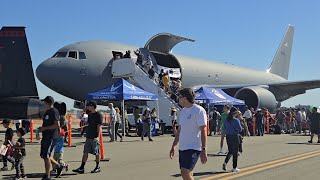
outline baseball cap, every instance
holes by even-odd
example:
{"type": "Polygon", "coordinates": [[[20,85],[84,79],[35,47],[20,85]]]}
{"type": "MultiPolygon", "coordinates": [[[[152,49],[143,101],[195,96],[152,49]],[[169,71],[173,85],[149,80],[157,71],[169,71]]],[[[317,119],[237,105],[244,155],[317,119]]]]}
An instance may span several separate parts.
{"type": "Polygon", "coordinates": [[[52,96],[47,96],[46,98],[41,100],[42,101],[52,104],[54,103],[54,100],[52,96]]]}

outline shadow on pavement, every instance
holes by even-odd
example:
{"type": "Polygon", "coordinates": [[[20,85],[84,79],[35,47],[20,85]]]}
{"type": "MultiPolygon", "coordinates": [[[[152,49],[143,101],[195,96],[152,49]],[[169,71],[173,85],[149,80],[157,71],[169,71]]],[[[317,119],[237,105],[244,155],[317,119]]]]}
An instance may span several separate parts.
{"type": "Polygon", "coordinates": [[[301,142],[303,143],[288,143],[286,144],[291,144],[295,145],[299,144],[306,145],[320,145],[320,143],[311,143],[305,142],[307,143],[301,142]]]}
{"type": "MultiPolygon", "coordinates": [[[[228,172],[197,172],[193,174],[194,177],[205,176],[210,175],[214,175],[219,174],[226,173],[228,172]]],[[[175,175],[171,175],[174,177],[181,177],[181,174],[173,174],[175,175]]]]}
{"type": "Polygon", "coordinates": [[[226,154],[207,154],[208,157],[212,157],[221,156],[226,156],[226,154]]]}
{"type": "MultiPolygon", "coordinates": [[[[43,177],[44,173],[29,173],[31,174],[27,174],[27,178],[34,179],[41,179],[43,177]]],[[[2,179],[13,179],[15,178],[15,174],[6,174],[8,175],[3,175],[2,179]]],[[[63,173],[59,179],[62,178],[68,178],[68,176],[78,175],[75,173],[63,173]]],[[[52,177],[55,177],[55,175],[52,175],[52,177]]]]}

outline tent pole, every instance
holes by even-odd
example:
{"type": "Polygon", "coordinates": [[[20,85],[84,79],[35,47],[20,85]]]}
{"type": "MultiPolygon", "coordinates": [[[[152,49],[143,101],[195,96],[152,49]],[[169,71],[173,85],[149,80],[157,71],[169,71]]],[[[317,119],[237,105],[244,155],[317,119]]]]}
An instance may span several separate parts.
{"type": "Polygon", "coordinates": [[[121,103],[121,107],[122,111],[121,109],[122,115],[122,135],[124,138],[125,132],[125,124],[124,109],[124,101],[123,99],[121,103]]]}
{"type": "Polygon", "coordinates": [[[159,121],[160,124],[160,118],[159,107],[159,103],[157,99],[157,117],[159,121]]]}

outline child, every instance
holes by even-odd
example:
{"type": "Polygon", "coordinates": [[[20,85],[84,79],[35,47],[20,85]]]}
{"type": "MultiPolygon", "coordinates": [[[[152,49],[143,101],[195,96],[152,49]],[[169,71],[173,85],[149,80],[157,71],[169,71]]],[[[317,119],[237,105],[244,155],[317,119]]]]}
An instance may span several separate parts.
{"type": "Polygon", "coordinates": [[[10,145],[10,142],[12,142],[13,136],[13,131],[10,127],[11,121],[7,119],[5,119],[2,121],[3,127],[7,129],[5,133],[5,140],[3,144],[4,145],[8,147],[8,148],[7,152],[5,156],[3,156],[3,166],[0,170],[3,171],[7,171],[9,170],[8,168],[7,161],[8,161],[13,164],[10,170],[14,170],[14,161],[12,157],[10,157],[12,153],[12,149],[10,145]]]}
{"type": "MultiPolygon", "coordinates": [[[[57,139],[56,140],[56,144],[54,148],[54,155],[53,157],[56,162],[57,160],[57,162],[65,167],[66,171],[68,171],[69,164],[64,163],[63,161],[64,143],[64,139],[65,133],[64,129],[61,129],[60,134],[61,132],[61,137],[57,139]]],[[[53,169],[53,172],[57,171],[55,170],[57,169],[53,169]]]]}
{"type": "Polygon", "coordinates": [[[26,155],[25,144],[25,139],[22,137],[26,134],[26,130],[23,128],[18,128],[17,131],[17,135],[19,138],[14,146],[14,149],[13,156],[15,159],[16,178],[17,179],[26,178],[26,176],[24,170],[23,161],[26,155]]]}

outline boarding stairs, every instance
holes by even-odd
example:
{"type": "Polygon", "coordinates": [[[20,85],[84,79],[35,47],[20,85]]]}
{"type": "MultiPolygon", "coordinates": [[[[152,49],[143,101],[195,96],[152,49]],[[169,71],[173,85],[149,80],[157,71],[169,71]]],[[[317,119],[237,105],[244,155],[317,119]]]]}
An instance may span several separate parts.
{"type": "Polygon", "coordinates": [[[126,78],[131,82],[138,85],[138,86],[147,91],[156,94],[158,97],[158,101],[147,101],[147,105],[150,109],[159,107],[158,111],[158,115],[159,119],[166,123],[166,126],[171,126],[172,123],[170,115],[171,111],[171,107],[175,107],[178,111],[177,110],[178,115],[181,108],[180,105],[170,98],[168,94],[161,88],[157,81],[151,79],[148,74],[143,69],[134,59],[126,58],[122,59],[117,59],[112,62],[112,72],[113,78],[126,78]]]}

